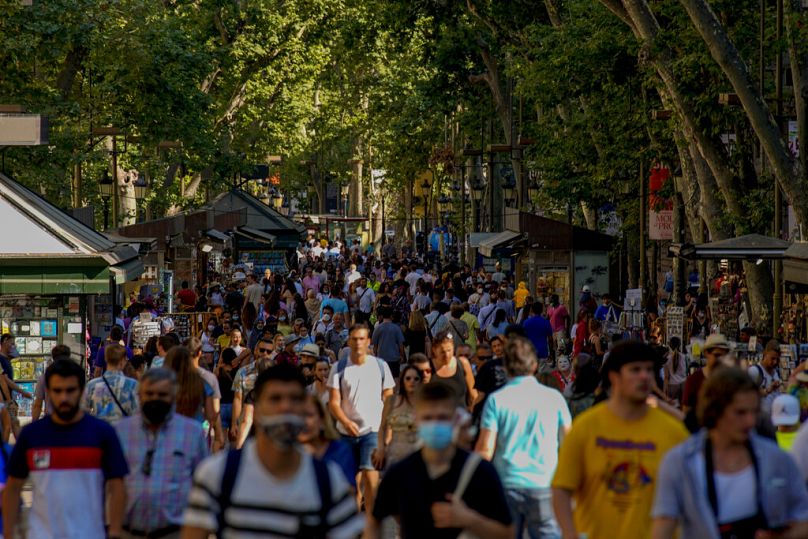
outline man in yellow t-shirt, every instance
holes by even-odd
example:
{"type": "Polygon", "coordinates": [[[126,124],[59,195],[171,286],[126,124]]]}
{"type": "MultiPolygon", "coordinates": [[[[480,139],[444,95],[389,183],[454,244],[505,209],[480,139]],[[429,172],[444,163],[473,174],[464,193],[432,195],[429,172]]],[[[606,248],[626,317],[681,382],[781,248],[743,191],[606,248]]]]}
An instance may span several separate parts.
{"type": "Polygon", "coordinates": [[[564,539],[586,534],[589,539],[648,538],[651,531],[651,511],[658,468],[666,452],[686,439],[688,433],[681,421],[661,410],[649,407],[646,402],[652,386],[655,351],[644,343],[632,341],[619,344],[613,349],[604,367],[611,385],[610,398],[578,416],[561,446],[558,465],[552,484],[554,509],[564,539]],[[575,511],[571,506],[575,499],[575,511]]]}

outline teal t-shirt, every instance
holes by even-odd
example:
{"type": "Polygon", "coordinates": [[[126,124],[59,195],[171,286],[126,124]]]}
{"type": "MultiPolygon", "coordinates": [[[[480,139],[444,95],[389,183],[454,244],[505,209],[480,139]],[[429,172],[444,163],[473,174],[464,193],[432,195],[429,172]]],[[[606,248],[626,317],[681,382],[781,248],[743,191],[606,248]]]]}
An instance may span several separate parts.
{"type": "Polygon", "coordinates": [[[559,433],[573,423],[566,401],[557,390],[541,385],[532,375],[511,378],[504,386],[490,395],[485,403],[481,419],[481,428],[490,430],[497,440],[493,462],[505,488],[549,488],[558,463],[559,433]]]}

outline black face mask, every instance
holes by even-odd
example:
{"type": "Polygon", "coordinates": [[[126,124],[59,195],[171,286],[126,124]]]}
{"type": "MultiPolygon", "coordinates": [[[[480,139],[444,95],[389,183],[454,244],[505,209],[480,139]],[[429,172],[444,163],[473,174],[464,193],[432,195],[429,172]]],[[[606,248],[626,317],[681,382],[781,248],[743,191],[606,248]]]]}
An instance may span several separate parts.
{"type": "Polygon", "coordinates": [[[143,415],[150,424],[155,425],[159,425],[165,422],[166,419],[171,410],[172,404],[161,400],[150,400],[144,402],[142,405],[142,411],[143,415]]]}

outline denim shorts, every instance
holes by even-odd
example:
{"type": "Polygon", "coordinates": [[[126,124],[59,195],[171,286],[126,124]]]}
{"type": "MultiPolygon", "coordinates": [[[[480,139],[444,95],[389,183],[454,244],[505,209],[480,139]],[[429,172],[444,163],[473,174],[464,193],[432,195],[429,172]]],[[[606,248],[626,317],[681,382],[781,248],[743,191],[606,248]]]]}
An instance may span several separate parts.
{"type": "Polygon", "coordinates": [[[355,462],[357,466],[357,471],[368,470],[375,470],[371,460],[372,451],[377,448],[378,440],[378,433],[374,432],[370,432],[357,437],[345,436],[342,439],[351,447],[355,462]]]}
{"type": "Polygon", "coordinates": [[[231,425],[232,403],[227,403],[229,404],[222,403],[220,407],[220,415],[223,428],[228,429],[231,425]]]}

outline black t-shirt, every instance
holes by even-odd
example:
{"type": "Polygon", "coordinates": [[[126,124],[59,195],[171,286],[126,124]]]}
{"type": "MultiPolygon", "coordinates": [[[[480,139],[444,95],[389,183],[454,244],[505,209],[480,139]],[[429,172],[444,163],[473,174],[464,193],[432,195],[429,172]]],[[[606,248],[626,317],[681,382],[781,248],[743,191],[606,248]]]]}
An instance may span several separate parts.
{"type": "MultiPolygon", "coordinates": [[[[401,539],[454,539],[461,533],[461,529],[435,529],[431,511],[432,503],[446,500],[446,495],[454,492],[460,477],[463,465],[468,457],[468,452],[458,449],[447,473],[430,481],[420,450],[391,467],[380,483],[373,511],[374,517],[379,521],[388,516],[400,516],[401,539]]],[[[462,497],[467,506],[483,516],[507,525],[512,523],[502,484],[491,462],[481,460],[462,497]]]]}
{"type": "Polygon", "coordinates": [[[489,360],[479,368],[475,381],[475,388],[485,393],[486,397],[496,390],[503,386],[507,381],[507,376],[501,359],[495,358],[489,360]]]}
{"type": "Polygon", "coordinates": [[[218,380],[221,394],[221,404],[232,404],[234,399],[234,392],[232,388],[233,380],[233,376],[222,368],[219,372],[217,379],[218,380]]]}
{"type": "Polygon", "coordinates": [[[227,306],[230,311],[239,311],[243,305],[243,295],[238,291],[232,291],[227,294],[225,298],[225,302],[227,306]]]}

